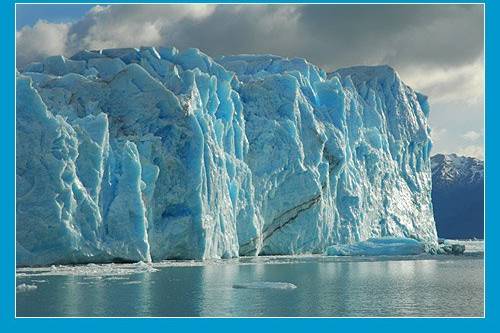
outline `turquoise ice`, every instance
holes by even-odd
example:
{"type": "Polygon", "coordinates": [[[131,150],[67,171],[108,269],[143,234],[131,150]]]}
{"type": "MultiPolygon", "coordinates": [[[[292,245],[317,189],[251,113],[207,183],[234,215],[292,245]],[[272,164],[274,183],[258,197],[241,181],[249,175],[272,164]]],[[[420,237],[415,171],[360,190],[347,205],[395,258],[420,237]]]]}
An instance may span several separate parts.
{"type": "Polygon", "coordinates": [[[429,105],[426,98],[403,83],[396,72],[387,66],[349,68],[327,73],[303,59],[289,59],[268,55],[239,55],[213,59],[196,49],[152,48],[81,51],[69,59],[57,55],[28,66],[17,76],[17,179],[17,265],[40,265],[63,263],[227,258],[247,255],[324,253],[328,246],[358,242],[372,238],[394,236],[435,243],[436,237],[431,200],[429,105]]]}
{"type": "Polygon", "coordinates": [[[414,239],[393,237],[383,237],[381,238],[375,238],[350,244],[344,244],[334,245],[327,248],[326,254],[330,256],[380,256],[403,255],[418,255],[425,252],[425,244],[414,239]]]}

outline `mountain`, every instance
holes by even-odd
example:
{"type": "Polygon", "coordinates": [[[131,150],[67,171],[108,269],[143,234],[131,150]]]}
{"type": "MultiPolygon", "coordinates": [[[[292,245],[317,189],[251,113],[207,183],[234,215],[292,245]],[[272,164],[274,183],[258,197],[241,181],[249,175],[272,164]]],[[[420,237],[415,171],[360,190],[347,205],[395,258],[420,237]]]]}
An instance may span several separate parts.
{"type": "Polygon", "coordinates": [[[428,242],[437,242],[431,202],[430,133],[427,121],[429,110],[427,98],[404,84],[392,68],[385,66],[345,68],[328,74],[304,59],[262,55],[225,56],[215,60],[196,49],[148,48],[81,51],[70,58],[54,56],[28,66],[17,77],[17,179],[17,265],[151,260],[228,258],[247,255],[321,253],[331,244],[345,244],[382,236],[408,237],[428,242]]]}
{"type": "Polygon", "coordinates": [[[484,164],[481,160],[470,157],[458,156],[455,154],[446,155],[438,154],[431,157],[433,187],[432,192],[433,206],[434,214],[438,236],[444,238],[459,239],[484,238],[484,164]]]}

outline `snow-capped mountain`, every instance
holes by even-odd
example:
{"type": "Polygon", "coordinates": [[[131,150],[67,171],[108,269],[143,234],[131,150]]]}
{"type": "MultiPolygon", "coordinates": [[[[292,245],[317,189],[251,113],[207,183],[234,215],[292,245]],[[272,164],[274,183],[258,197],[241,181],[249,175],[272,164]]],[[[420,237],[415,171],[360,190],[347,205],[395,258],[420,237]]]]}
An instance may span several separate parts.
{"type": "Polygon", "coordinates": [[[484,164],[481,160],[471,157],[459,156],[455,154],[443,155],[445,154],[438,154],[431,157],[433,187],[432,192],[434,214],[438,236],[445,238],[457,238],[461,239],[478,238],[483,238],[484,210],[484,164]]]}
{"type": "Polygon", "coordinates": [[[471,157],[459,156],[455,154],[450,154],[446,155],[442,154],[437,154],[431,157],[431,163],[433,179],[433,184],[441,183],[443,184],[450,184],[454,183],[469,184],[482,183],[484,176],[484,162],[478,159],[471,157]]]}
{"type": "Polygon", "coordinates": [[[196,49],[148,48],[81,51],[71,58],[54,56],[28,66],[17,77],[17,265],[87,262],[227,258],[241,255],[322,253],[329,245],[349,243],[382,236],[408,237],[428,242],[437,242],[431,202],[430,131],[427,122],[429,111],[428,99],[405,85],[393,69],[386,66],[347,68],[329,74],[303,59],[290,59],[267,55],[226,56],[215,60],[196,49]]]}

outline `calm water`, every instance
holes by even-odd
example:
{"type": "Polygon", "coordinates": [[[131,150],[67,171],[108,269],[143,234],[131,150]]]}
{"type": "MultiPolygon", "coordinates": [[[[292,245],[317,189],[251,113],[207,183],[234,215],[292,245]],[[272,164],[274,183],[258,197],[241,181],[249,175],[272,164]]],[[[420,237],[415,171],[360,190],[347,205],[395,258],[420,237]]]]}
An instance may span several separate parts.
{"type": "Polygon", "coordinates": [[[27,291],[18,286],[17,299],[17,316],[483,316],[483,255],[454,257],[450,256],[391,258],[382,259],[378,258],[348,259],[317,257],[280,257],[245,259],[207,263],[187,262],[155,264],[153,268],[144,265],[110,265],[60,266],[51,268],[18,270],[17,285],[24,284],[37,287],[27,291]],[[287,282],[278,285],[273,282],[287,282]]]}

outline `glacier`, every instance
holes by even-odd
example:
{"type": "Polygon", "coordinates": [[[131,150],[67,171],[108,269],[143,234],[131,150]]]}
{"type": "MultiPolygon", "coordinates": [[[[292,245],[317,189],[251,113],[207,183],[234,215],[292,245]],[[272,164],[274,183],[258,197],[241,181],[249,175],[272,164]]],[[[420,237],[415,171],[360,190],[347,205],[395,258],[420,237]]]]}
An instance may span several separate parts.
{"type": "Polygon", "coordinates": [[[329,73],[301,58],[290,59],[271,55],[234,55],[213,59],[197,49],[177,50],[171,46],[80,51],[70,58],[53,56],[27,66],[16,73],[16,260],[17,266],[102,262],[146,262],[170,259],[210,259],[260,255],[324,253],[329,246],[353,243],[379,237],[403,237],[429,243],[437,243],[431,198],[429,105],[426,97],[407,86],[389,66],[361,66],[341,69],[329,73]]]}

